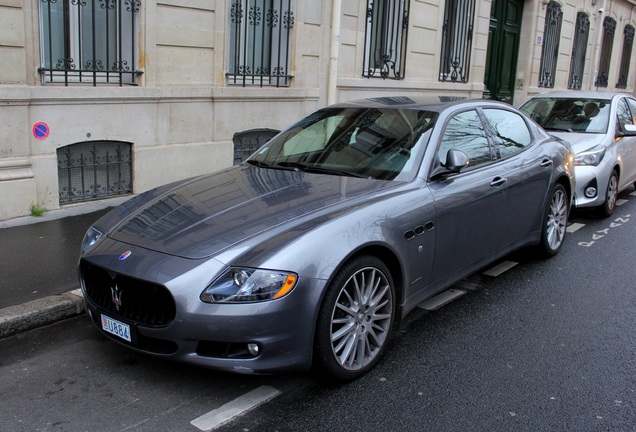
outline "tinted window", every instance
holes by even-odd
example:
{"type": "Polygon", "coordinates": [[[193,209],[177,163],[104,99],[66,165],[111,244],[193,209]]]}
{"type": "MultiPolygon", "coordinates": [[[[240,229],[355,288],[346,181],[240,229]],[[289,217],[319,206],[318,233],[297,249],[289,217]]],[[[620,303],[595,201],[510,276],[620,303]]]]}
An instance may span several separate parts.
{"type": "Polygon", "coordinates": [[[491,161],[491,150],[483,126],[479,117],[475,109],[455,115],[449,122],[446,127],[438,153],[439,160],[443,166],[445,162],[448,150],[453,149],[461,150],[468,156],[471,166],[491,161]]]}
{"type": "MultiPolygon", "coordinates": [[[[632,116],[633,119],[636,115],[636,100],[635,100],[631,98],[626,98],[626,99],[631,110],[632,116]]],[[[636,122],[635,123],[636,125],[636,122]]]]}
{"type": "Polygon", "coordinates": [[[496,109],[485,109],[484,113],[495,134],[501,157],[505,157],[520,151],[531,143],[531,136],[526,124],[522,117],[515,113],[508,111],[496,109]]]}
{"type": "Polygon", "coordinates": [[[624,125],[629,124],[633,124],[633,119],[629,108],[627,104],[626,99],[622,98],[619,102],[617,108],[617,114],[619,127],[621,131],[624,131],[624,125]]]}

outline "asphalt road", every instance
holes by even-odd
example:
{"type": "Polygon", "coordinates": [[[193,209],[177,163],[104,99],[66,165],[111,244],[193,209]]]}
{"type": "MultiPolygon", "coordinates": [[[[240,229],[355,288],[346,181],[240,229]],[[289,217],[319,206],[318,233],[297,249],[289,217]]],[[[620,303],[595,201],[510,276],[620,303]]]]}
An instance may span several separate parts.
{"type": "Polygon", "coordinates": [[[267,376],[230,375],[163,361],[134,353],[102,337],[83,316],[0,341],[0,430],[15,431],[194,431],[213,416],[231,419],[214,430],[227,431],[550,431],[636,431],[636,289],[634,264],[636,237],[636,192],[620,195],[625,200],[610,219],[598,219],[587,214],[575,213],[563,251],[551,260],[538,260],[526,251],[505,258],[518,265],[495,277],[479,272],[470,278],[477,288],[439,310],[418,312],[394,339],[381,362],[372,372],[349,384],[332,384],[315,375],[267,376]],[[254,392],[269,392],[272,398],[238,417],[230,416],[254,392]]]}
{"type": "Polygon", "coordinates": [[[80,252],[81,242],[85,233],[92,224],[111,209],[107,208],[86,214],[76,215],[54,220],[14,227],[0,229],[0,261],[2,268],[0,275],[0,309],[51,295],[55,295],[78,288],[79,284],[76,268],[80,252]]]}

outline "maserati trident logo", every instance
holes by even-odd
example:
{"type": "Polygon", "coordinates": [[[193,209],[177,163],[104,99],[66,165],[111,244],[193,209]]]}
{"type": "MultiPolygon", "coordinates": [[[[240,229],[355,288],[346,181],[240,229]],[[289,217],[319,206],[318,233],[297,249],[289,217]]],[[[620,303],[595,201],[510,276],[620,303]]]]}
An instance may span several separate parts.
{"type": "Polygon", "coordinates": [[[122,303],[121,299],[123,291],[122,290],[118,288],[117,284],[115,284],[115,286],[111,288],[111,300],[114,305],[115,303],[115,307],[118,312],[122,303]]]}

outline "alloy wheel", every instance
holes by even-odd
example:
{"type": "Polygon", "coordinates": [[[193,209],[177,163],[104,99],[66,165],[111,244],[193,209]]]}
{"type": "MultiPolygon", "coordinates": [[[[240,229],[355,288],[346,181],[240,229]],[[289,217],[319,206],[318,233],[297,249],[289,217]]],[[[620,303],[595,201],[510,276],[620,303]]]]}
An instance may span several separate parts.
{"type": "Polygon", "coordinates": [[[380,269],[373,267],[366,267],[358,270],[344,283],[337,297],[333,310],[331,320],[331,346],[333,355],[340,366],[350,371],[361,370],[373,362],[380,353],[387,339],[390,330],[393,317],[393,293],[389,279],[380,269]]]}

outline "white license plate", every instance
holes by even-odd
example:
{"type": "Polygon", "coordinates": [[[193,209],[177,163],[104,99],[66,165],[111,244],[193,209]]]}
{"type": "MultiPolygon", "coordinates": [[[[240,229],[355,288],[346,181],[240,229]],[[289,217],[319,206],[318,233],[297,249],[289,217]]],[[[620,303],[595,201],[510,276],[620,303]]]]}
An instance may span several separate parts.
{"type": "Polygon", "coordinates": [[[102,326],[103,330],[107,332],[117,336],[129,342],[132,342],[130,328],[130,326],[128,325],[103,315],[101,315],[102,326]]]}

